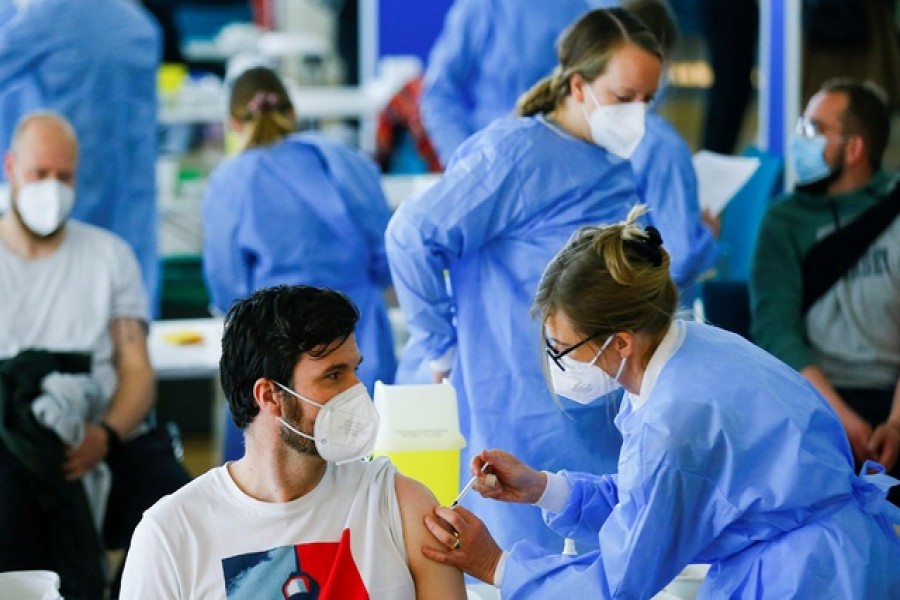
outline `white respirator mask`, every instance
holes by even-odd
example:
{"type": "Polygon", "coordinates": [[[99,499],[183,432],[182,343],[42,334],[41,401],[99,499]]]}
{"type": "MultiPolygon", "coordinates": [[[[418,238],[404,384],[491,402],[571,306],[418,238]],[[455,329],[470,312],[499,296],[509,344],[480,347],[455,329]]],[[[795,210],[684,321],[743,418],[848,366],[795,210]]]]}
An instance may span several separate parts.
{"type": "Polygon", "coordinates": [[[614,104],[600,104],[590,86],[585,84],[584,88],[596,107],[589,115],[583,104],[580,105],[589,126],[592,139],[594,143],[620,158],[629,159],[637,148],[644,135],[647,106],[645,102],[633,102],[614,104]]]}
{"type": "Polygon", "coordinates": [[[317,452],[326,461],[340,464],[366,457],[374,451],[379,422],[379,418],[372,400],[363,384],[359,383],[338,394],[325,404],[321,404],[305,397],[279,383],[275,382],[284,391],[304,402],[319,407],[314,423],[313,435],[308,435],[289,423],[282,417],[278,417],[280,424],[292,432],[304,438],[314,441],[317,452]]]}
{"type": "Polygon", "coordinates": [[[65,223],[71,213],[74,202],[74,189],[69,185],[65,184],[54,178],[48,178],[37,181],[26,183],[19,188],[15,201],[16,209],[26,227],[37,236],[45,237],[54,232],[65,223]]]}
{"type": "Polygon", "coordinates": [[[568,356],[558,357],[559,364],[548,355],[547,360],[554,392],[558,395],[568,398],[577,403],[584,405],[589,404],[616,391],[622,387],[618,380],[626,364],[626,357],[622,358],[615,377],[611,377],[594,363],[611,342],[614,336],[609,336],[590,362],[583,362],[568,356]]]}

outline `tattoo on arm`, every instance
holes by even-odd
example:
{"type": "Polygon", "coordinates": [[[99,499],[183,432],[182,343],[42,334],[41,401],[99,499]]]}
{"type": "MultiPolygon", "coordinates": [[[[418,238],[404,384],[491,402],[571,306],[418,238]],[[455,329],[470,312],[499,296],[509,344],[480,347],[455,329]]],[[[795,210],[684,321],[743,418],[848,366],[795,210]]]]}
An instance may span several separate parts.
{"type": "Polygon", "coordinates": [[[111,320],[110,325],[110,330],[113,343],[114,359],[118,359],[125,348],[132,346],[137,343],[143,343],[146,341],[147,329],[146,325],[142,320],[129,317],[119,317],[111,320]]]}

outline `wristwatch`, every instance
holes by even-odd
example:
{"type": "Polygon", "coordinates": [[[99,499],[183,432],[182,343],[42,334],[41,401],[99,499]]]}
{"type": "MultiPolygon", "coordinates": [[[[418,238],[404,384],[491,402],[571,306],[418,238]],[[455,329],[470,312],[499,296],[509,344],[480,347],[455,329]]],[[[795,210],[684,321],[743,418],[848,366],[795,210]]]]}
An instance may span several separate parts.
{"type": "Polygon", "coordinates": [[[120,435],[105,421],[99,422],[99,426],[104,429],[107,435],[108,456],[113,454],[121,446],[122,442],[120,435]]]}

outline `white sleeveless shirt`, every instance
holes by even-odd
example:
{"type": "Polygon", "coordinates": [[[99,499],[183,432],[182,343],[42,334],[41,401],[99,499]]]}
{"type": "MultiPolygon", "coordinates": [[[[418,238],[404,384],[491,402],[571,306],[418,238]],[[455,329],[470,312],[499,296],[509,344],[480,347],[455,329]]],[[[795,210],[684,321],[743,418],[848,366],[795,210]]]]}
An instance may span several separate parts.
{"type": "Polygon", "coordinates": [[[267,503],[250,498],[239,489],[224,466],[212,469],[175,493],[161,500],[146,512],[133,537],[126,564],[121,599],[290,599],[415,599],[415,588],[409,570],[394,482],[397,469],[384,457],[368,462],[356,462],[338,466],[329,463],[322,481],[309,494],[287,503],[267,503]]]}

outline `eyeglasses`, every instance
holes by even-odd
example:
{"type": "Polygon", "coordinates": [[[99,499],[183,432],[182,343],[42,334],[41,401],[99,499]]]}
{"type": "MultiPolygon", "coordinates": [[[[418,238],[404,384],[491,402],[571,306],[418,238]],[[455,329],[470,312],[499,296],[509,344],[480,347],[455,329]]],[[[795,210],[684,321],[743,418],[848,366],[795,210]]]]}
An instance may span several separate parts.
{"type": "Polygon", "coordinates": [[[594,334],[587,337],[575,344],[561,351],[556,351],[553,346],[550,340],[545,333],[544,338],[547,355],[551,358],[559,369],[564,372],[566,371],[566,367],[561,359],[578,348],[584,345],[591,340],[599,336],[601,334],[594,334]]]}
{"type": "Polygon", "coordinates": [[[827,133],[822,130],[821,125],[811,119],[804,117],[799,117],[795,127],[796,134],[807,139],[811,139],[820,135],[827,138],[835,137],[845,142],[852,134],[842,133],[827,133]]]}

